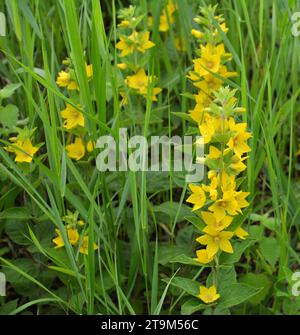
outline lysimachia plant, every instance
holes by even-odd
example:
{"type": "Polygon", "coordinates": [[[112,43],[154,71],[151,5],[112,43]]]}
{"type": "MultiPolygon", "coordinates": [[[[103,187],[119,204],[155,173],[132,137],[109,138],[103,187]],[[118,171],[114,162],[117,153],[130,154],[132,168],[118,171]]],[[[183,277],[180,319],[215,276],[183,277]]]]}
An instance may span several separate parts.
{"type": "MultiPolygon", "coordinates": [[[[207,152],[204,161],[200,160],[208,167],[207,179],[209,183],[190,184],[189,188],[192,193],[186,201],[193,204],[192,211],[198,215],[192,220],[200,235],[196,240],[202,247],[196,251],[196,262],[212,270],[206,282],[201,284],[199,289],[196,289],[196,283],[191,284],[194,289],[194,293],[204,303],[221,308],[229,307],[228,302],[232,297],[246,299],[258,292],[253,288],[236,282],[236,277],[234,267],[227,267],[223,254],[234,255],[240,248],[239,242],[231,243],[236,238],[243,240],[248,236],[248,232],[241,227],[243,219],[242,210],[249,205],[247,198],[250,194],[241,190],[242,179],[236,178],[240,173],[246,170],[247,155],[251,150],[246,141],[252,136],[247,130],[247,123],[240,122],[240,114],[246,112],[244,108],[238,107],[237,90],[225,85],[226,79],[238,74],[229,71],[225,63],[231,59],[231,55],[225,51],[225,47],[222,41],[222,35],[228,31],[223,18],[215,14],[216,7],[207,7],[202,9],[201,14],[193,20],[200,26],[200,30],[193,29],[192,34],[197,40],[199,47],[196,51],[198,56],[194,61],[194,69],[187,75],[199,92],[195,95],[196,105],[189,115],[197,124],[207,152]],[[222,281],[224,276],[228,276],[226,284],[222,281]]],[[[193,300],[190,303],[194,310],[205,308],[193,300]]],[[[180,278],[175,278],[175,283],[180,282],[180,278]]],[[[185,310],[190,305],[188,301],[185,310]]]]}

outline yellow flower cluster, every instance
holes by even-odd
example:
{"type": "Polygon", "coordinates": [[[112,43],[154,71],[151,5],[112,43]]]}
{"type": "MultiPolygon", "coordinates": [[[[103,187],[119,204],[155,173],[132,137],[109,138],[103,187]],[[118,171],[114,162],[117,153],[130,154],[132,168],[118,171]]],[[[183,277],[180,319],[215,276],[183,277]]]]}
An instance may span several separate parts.
{"type": "MultiPolygon", "coordinates": [[[[73,105],[67,103],[64,109],[60,113],[64,121],[63,125],[66,131],[70,133],[74,133],[75,138],[73,143],[68,144],[66,147],[67,152],[69,157],[77,161],[81,159],[85,156],[86,151],[90,152],[93,151],[93,143],[90,139],[86,145],[81,137],[78,137],[78,129],[80,129],[82,134],[84,131],[85,121],[81,106],[77,103],[73,105]]],[[[62,62],[67,68],[59,73],[56,81],[57,85],[70,91],[79,91],[79,86],[76,78],[74,69],[72,68],[70,59],[67,59],[62,62]]],[[[93,70],[92,65],[86,65],[86,75],[88,80],[91,81],[93,74],[93,70]]],[[[79,97],[76,97],[73,93],[71,98],[79,100],[79,97]]]]}
{"type": "MultiPolygon", "coordinates": [[[[146,52],[156,45],[150,40],[150,31],[138,31],[137,27],[142,18],[143,17],[134,17],[135,10],[134,6],[121,10],[119,17],[122,21],[118,26],[119,30],[125,30],[126,34],[124,33],[120,34],[119,41],[116,45],[116,47],[120,52],[119,57],[123,59],[123,62],[118,64],[118,69],[125,71],[133,72],[132,75],[127,74],[125,81],[128,88],[134,93],[147,98],[149,92],[151,95],[151,101],[157,101],[157,95],[161,92],[161,88],[154,86],[157,79],[155,76],[151,76],[147,74],[144,68],[145,60],[142,56],[145,55],[147,56],[146,52]]],[[[122,91],[121,94],[123,101],[122,105],[127,103],[125,92],[122,91]]]]}
{"type": "MultiPolygon", "coordinates": [[[[217,259],[220,252],[233,253],[234,250],[230,240],[235,236],[244,239],[249,234],[240,227],[236,227],[234,220],[237,216],[242,214],[242,209],[249,205],[246,199],[250,192],[240,191],[236,176],[246,169],[245,161],[250,150],[247,141],[252,135],[246,131],[247,124],[238,121],[238,115],[246,110],[237,106],[236,90],[232,90],[228,87],[223,86],[225,79],[237,74],[228,70],[225,63],[231,59],[231,55],[226,52],[219,33],[220,28],[225,34],[228,30],[222,17],[213,15],[215,8],[209,7],[202,10],[202,16],[195,18],[195,22],[201,24],[202,31],[193,29],[192,34],[201,43],[197,52],[199,57],[194,60],[194,69],[187,75],[199,92],[195,96],[196,103],[195,107],[190,113],[191,118],[198,124],[200,134],[208,148],[204,161],[209,170],[208,175],[208,183],[199,185],[189,185],[191,194],[186,201],[194,205],[192,211],[197,211],[204,226],[201,236],[197,237],[197,242],[206,247],[196,251],[198,261],[202,264],[207,264],[217,259]],[[215,29],[215,24],[219,24],[219,29],[215,29]]],[[[206,303],[213,302],[219,298],[214,287],[208,289],[201,287],[199,298],[206,303]]]]}
{"type": "MultiPolygon", "coordinates": [[[[65,70],[60,71],[57,77],[56,83],[59,87],[66,88],[71,91],[78,90],[79,90],[79,86],[76,78],[74,69],[68,66],[70,65],[70,59],[67,59],[63,61],[63,64],[67,66],[67,69],[65,70]]],[[[89,81],[92,78],[93,74],[92,65],[87,65],[86,63],[86,74],[89,81]]]]}
{"type": "MultiPolygon", "coordinates": [[[[80,236],[79,231],[78,229],[84,227],[85,223],[81,220],[78,220],[78,213],[76,213],[72,214],[72,213],[68,211],[68,215],[63,218],[63,220],[67,223],[66,228],[67,235],[69,243],[74,246],[79,244],[79,252],[83,254],[88,254],[88,249],[89,239],[87,235],[84,235],[81,240],[80,236]]],[[[58,249],[64,247],[65,245],[62,235],[59,229],[55,229],[57,236],[52,240],[55,245],[55,249],[58,249]]],[[[94,243],[93,249],[97,251],[98,247],[96,243],[94,243]]]]}

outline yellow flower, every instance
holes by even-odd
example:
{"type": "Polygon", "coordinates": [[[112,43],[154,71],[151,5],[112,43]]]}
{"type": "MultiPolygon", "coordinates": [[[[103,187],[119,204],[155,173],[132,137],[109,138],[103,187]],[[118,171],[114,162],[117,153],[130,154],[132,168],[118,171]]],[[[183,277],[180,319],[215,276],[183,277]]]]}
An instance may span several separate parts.
{"type": "Polygon", "coordinates": [[[130,24],[131,23],[127,20],[122,20],[118,25],[119,28],[128,28],[130,24]]]}
{"type": "Polygon", "coordinates": [[[201,32],[195,29],[192,29],[191,32],[192,36],[193,36],[199,39],[203,38],[204,34],[201,32]]]}
{"type": "MultiPolygon", "coordinates": [[[[228,31],[228,28],[226,27],[226,23],[223,23],[219,25],[220,29],[225,33],[229,32],[228,31]]],[[[213,33],[213,37],[217,38],[219,36],[219,32],[218,29],[215,29],[213,33]]]]}
{"type": "Polygon", "coordinates": [[[5,148],[6,151],[15,153],[16,157],[15,158],[15,162],[20,162],[18,163],[24,162],[28,163],[32,162],[33,157],[38,150],[39,150],[38,147],[34,147],[32,144],[31,140],[29,139],[22,140],[14,139],[14,143],[8,147],[5,148]]]}
{"type": "Polygon", "coordinates": [[[121,70],[125,70],[127,68],[127,64],[123,63],[119,63],[118,65],[117,63],[117,67],[121,70]]]}
{"type": "Polygon", "coordinates": [[[206,157],[210,159],[216,159],[220,158],[222,152],[217,148],[211,145],[209,148],[209,153],[206,157]]]}
{"type": "Polygon", "coordinates": [[[149,40],[150,34],[149,32],[143,32],[139,33],[135,31],[128,37],[125,37],[121,36],[119,41],[116,46],[117,49],[121,50],[121,57],[124,57],[132,53],[136,50],[143,53],[147,50],[155,46],[155,44],[149,40]]]}
{"type": "Polygon", "coordinates": [[[92,152],[95,148],[95,142],[91,140],[89,140],[87,144],[87,150],[88,152],[92,152]]]}
{"type": "Polygon", "coordinates": [[[185,40],[181,39],[183,38],[176,37],[175,40],[175,45],[176,49],[180,52],[184,52],[188,49],[186,49],[186,45],[185,40]]]}
{"type": "Polygon", "coordinates": [[[61,115],[63,119],[65,119],[64,123],[64,127],[69,130],[70,129],[72,129],[78,126],[84,127],[84,117],[82,113],[69,104],[68,103],[66,107],[62,112],[61,110],[61,115]]]}
{"type": "Polygon", "coordinates": [[[221,125],[221,121],[220,118],[211,116],[207,113],[204,113],[203,119],[199,127],[200,132],[204,139],[204,144],[206,144],[210,142],[215,133],[219,131],[221,125]]]}
{"type": "Polygon", "coordinates": [[[205,56],[206,57],[212,55],[217,55],[220,59],[225,53],[225,48],[223,43],[217,44],[219,45],[214,45],[210,43],[207,43],[205,46],[201,45],[201,57],[205,56]]]}
{"type": "Polygon", "coordinates": [[[206,234],[197,238],[196,241],[201,244],[207,246],[206,248],[207,250],[208,258],[210,258],[217,254],[218,251],[221,250],[227,253],[233,253],[233,249],[231,244],[229,240],[232,238],[233,234],[232,232],[224,231],[217,231],[210,227],[211,226],[207,226],[202,230],[206,234]]]}
{"type": "Polygon", "coordinates": [[[203,301],[204,303],[209,304],[214,302],[220,298],[220,294],[218,294],[215,285],[213,285],[209,288],[204,287],[206,286],[200,286],[199,294],[197,297],[203,301]]]}
{"type": "Polygon", "coordinates": [[[127,97],[125,92],[121,91],[120,94],[120,95],[122,99],[120,103],[121,106],[126,106],[128,103],[128,97],[127,97]]]}
{"type": "Polygon", "coordinates": [[[234,231],[234,235],[235,235],[241,239],[243,240],[249,235],[247,231],[246,231],[240,227],[239,227],[234,231]]]}
{"type": "Polygon", "coordinates": [[[237,76],[239,74],[236,72],[229,72],[227,71],[227,67],[225,65],[221,65],[219,71],[220,76],[224,78],[228,78],[237,76]]]}
{"type": "MultiPolygon", "coordinates": [[[[164,15],[160,16],[160,18],[159,31],[164,32],[168,31],[169,29],[169,24],[168,19],[166,15],[164,15]]],[[[174,21],[173,17],[171,15],[170,19],[170,23],[173,23],[174,21]]]]}
{"type": "Polygon", "coordinates": [[[70,75],[69,73],[64,71],[60,71],[57,78],[56,82],[58,86],[63,87],[67,87],[69,85],[70,81],[70,75]]]}
{"type": "Polygon", "coordinates": [[[205,193],[202,188],[201,186],[197,186],[192,184],[189,184],[189,187],[192,192],[192,193],[188,198],[186,201],[194,205],[192,210],[194,211],[199,209],[203,207],[205,203],[206,199],[205,193]]]}
{"type": "Polygon", "coordinates": [[[79,88],[78,84],[74,81],[73,80],[71,81],[70,82],[67,88],[69,89],[67,90],[79,90],[79,88]]]}
{"type": "MultiPolygon", "coordinates": [[[[152,76],[147,76],[144,69],[140,68],[136,74],[131,76],[127,76],[125,82],[127,86],[135,90],[140,94],[146,97],[147,97],[148,93],[148,84],[152,82],[153,78],[152,76]]],[[[157,99],[156,95],[160,93],[161,92],[161,88],[157,87],[153,87],[152,92],[152,101],[157,101],[157,99]]]]}
{"type": "Polygon", "coordinates": [[[170,17],[176,10],[176,7],[173,2],[172,0],[169,0],[167,6],[167,11],[170,17]]]}
{"type": "Polygon", "coordinates": [[[229,123],[229,127],[230,131],[235,133],[229,140],[226,145],[232,150],[233,150],[236,155],[240,157],[245,153],[251,152],[251,148],[247,145],[246,141],[251,137],[250,133],[245,131],[248,124],[244,123],[236,124],[233,118],[230,118],[229,123]]]}
{"type": "Polygon", "coordinates": [[[202,122],[204,115],[204,109],[209,107],[211,105],[212,101],[210,97],[208,95],[201,92],[200,92],[196,95],[195,96],[196,104],[194,110],[192,110],[190,115],[194,121],[195,120],[198,123],[202,123],[202,122]]]}
{"type": "Polygon", "coordinates": [[[231,216],[225,216],[222,220],[218,221],[214,215],[213,213],[203,211],[202,213],[201,211],[201,215],[206,225],[213,229],[213,230],[218,231],[224,230],[226,228],[230,225],[233,219],[231,216]]]}
{"type": "Polygon", "coordinates": [[[194,60],[194,66],[195,72],[202,76],[209,74],[211,72],[215,73],[218,72],[220,65],[220,59],[219,55],[215,54],[216,55],[209,54],[211,55],[205,55],[200,58],[194,60]]]}
{"type": "Polygon", "coordinates": [[[241,158],[241,157],[237,155],[233,155],[235,156],[232,156],[231,161],[230,168],[239,173],[243,171],[247,168],[243,161],[249,157],[245,157],[241,158]]]}
{"type": "Polygon", "coordinates": [[[85,147],[81,138],[76,138],[74,143],[66,146],[66,150],[68,151],[68,155],[69,157],[78,161],[79,160],[85,155],[85,147]]]}
{"type": "Polygon", "coordinates": [[[213,178],[218,176],[217,172],[215,170],[211,170],[209,171],[208,172],[208,177],[210,180],[213,179],[213,178]]]}
{"type": "Polygon", "coordinates": [[[211,182],[210,185],[202,185],[203,190],[208,193],[210,194],[210,199],[214,201],[217,199],[218,193],[217,189],[218,185],[218,178],[216,176],[212,176],[214,177],[210,178],[211,182]]]}
{"type": "Polygon", "coordinates": [[[209,73],[203,77],[204,79],[205,80],[195,82],[194,85],[194,86],[198,88],[202,91],[208,95],[212,93],[214,91],[218,90],[221,86],[223,82],[222,80],[213,75],[209,73]]]}
{"type": "Polygon", "coordinates": [[[65,87],[70,90],[78,90],[79,88],[77,83],[73,80],[71,80],[71,77],[69,72],[64,71],[60,71],[57,78],[56,82],[58,86],[63,87],[65,87]]]}
{"type": "Polygon", "coordinates": [[[235,192],[234,196],[236,201],[239,208],[244,208],[249,206],[248,200],[247,202],[245,199],[250,193],[251,192],[246,192],[238,191],[240,192],[235,192]]]}
{"type": "Polygon", "coordinates": [[[172,1],[173,0],[169,0],[167,5],[165,9],[164,7],[163,13],[160,17],[159,31],[164,32],[168,31],[170,27],[169,23],[170,24],[174,23],[174,19],[173,14],[176,10],[176,8],[172,1]]]}
{"type": "Polygon", "coordinates": [[[233,191],[235,188],[236,187],[235,176],[229,175],[224,171],[222,171],[221,176],[221,188],[223,192],[233,191]]]}
{"type": "Polygon", "coordinates": [[[205,46],[201,45],[201,58],[196,59],[192,62],[194,62],[194,66],[195,72],[199,74],[201,76],[209,75],[210,73],[211,72],[215,73],[219,71],[221,65],[220,60],[221,62],[221,58],[225,51],[224,50],[224,45],[222,44],[215,46],[209,43],[205,46]]]}
{"type": "MultiPolygon", "coordinates": [[[[80,246],[80,253],[88,255],[88,248],[89,240],[88,236],[84,236],[80,246]]],[[[98,247],[96,243],[94,243],[93,249],[96,250],[98,249],[98,247]]]]}
{"type": "MultiPolygon", "coordinates": [[[[77,230],[77,229],[72,228],[68,229],[67,227],[67,233],[68,239],[71,245],[75,245],[78,242],[79,238],[79,234],[77,230]]],[[[55,249],[60,248],[64,246],[64,243],[61,232],[57,229],[55,229],[57,236],[52,240],[55,245],[56,243],[55,249]]]]}
{"type": "Polygon", "coordinates": [[[226,210],[230,215],[235,215],[238,213],[236,212],[241,212],[240,208],[236,199],[236,192],[233,191],[223,192],[223,197],[215,202],[214,204],[209,207],[209,210],[213,212],[217,220],[220,221],[225,217],[226,214],[226,210]]]}
{"type": "Polygon", "coordinates": [[[85,223],[83,220],[78,220],[77,224],[82,227],[86,224],[85,223]]]}
{"type": "Polygon", "coordinates": [[[89,81],[92,77],[93,75],[93,69],[92,65],[87,65],[86,63],[86,74],[89,81]]]}
{"type": "Polygon", "coordinates": [[[197,250],[196,253],[197,257],[196,259],[199,263],[203,264],[207,264],[213,260],[213,257],[208,257],[208,254],[206,249],[200,249],[202,250],[197,250]]]}

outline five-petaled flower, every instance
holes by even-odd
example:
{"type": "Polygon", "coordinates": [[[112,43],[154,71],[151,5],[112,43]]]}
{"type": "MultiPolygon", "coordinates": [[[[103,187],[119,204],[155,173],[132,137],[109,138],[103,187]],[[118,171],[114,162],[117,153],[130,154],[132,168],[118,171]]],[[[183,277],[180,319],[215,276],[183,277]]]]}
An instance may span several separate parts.
{"type": "Polygon", "coordinates": [[[136,50],[142,53],[144,53],[155,45],[152,41],[149,40],[150,34],[148,31],[144,32],[140,32],[134,31],[133,32],[130,36],[120,36],[120,41],[116,44],[116,48],[122,51],[120,57],[124,57],[132,53],[136,50]]]}
{"type": "Polygon", "coordinates": [[[65,119],[64,123],[64,127],[68,130],[75,128],[78,126],[84,127],[85,123],[84,117],[82,113],[82,112],[79,111],[80,107],[79,105],[78,108],[74,108],[72,105],[68,104],[67,105],[65,109],[61,111],[61,115],[63,119],[65,119]]]}
{"type": "Polygon", "coordinates": [[[78,161],[79,160],[84,157],[85,153],[85,147],[82,139],[78,137],[75,140],[75,142],[66,146],[66,148],[69,157],[78,161]]]}
{"type": "Polygon", "coordinates": [[[214,302],[220,298],[220,294],[217,293],[217,290],[215,285],[210,286],[212,287],[207,288],[204,286],[200,286],[198,298],[202,300],[204,303],[209,304],[214,302]]]}
{"type": "Polygon", "coordinates": [[[160,93],[161,92],[161,88],[157,87],[151,87],[151,84],[155,78],[152,76],[147,76],[145,70],[142,68],[138,70],[136,74],[131,76],[127,76],[126,80],[125,81],[128,87],[133,89],[138,93],[146,97],[147,97],[148,93],[148,91],[152,92],[152,93],[151,97],[152,101],[157,101],[157,99],[156,95],[160,93]],[[149,86],[150,83],[150,88],[149,86]]]}
{"type": "Polygon", "coordinates": [[[10,145],[7,147],[5,147],[6,151],[14,153],[16,155],[15,160],[15,162],[23,163],[22,162],[28,163],[32,162],[34,154],[40,149],[37,147],[33,146],[31,141],[29,138],[24,140],[18,139],[14,140],[14,143],[10,145]]]}
{"type": "Polygon", "coordinates": [[[196,241],[201,244],[206,246],[208,258],[210,258],[217,254],[218,251],[221,250],[228,253],[233,253],[233,249],[231,244],[229,240],[233,237],[233,232],[225,231],[217,231],[212,228],[213,227],[207,226],[202,231],[206,234],[197,238],[196,241]]]}

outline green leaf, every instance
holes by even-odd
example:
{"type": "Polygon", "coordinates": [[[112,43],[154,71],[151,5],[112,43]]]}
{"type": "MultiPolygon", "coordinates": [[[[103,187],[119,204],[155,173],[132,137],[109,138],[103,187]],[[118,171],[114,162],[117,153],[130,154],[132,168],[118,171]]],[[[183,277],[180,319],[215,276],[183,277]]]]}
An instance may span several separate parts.
{"type": "Polygon", "coordinates": [[[168,201],[161,204],[157,206],[154,206],[154,212],[161,213],[162,213],[168,216],[174,221],[176,217],[176,222],[180,222],[183,221],[186,216],[190,216],[191,212],[190,207],[184,204],[181,204],[177,202],[172,202],[172,203],[168,201]]]}
{"type": "Polygon", "coordinates": [[[161,247],[160,245],[158,256],[158,261],[161,265],[165,265],[167,264],[174,259],[179,256],[184,255],[186,251],[184,249],[177,246],[162,245],[161,247]]]}
{"type": "Polygon", "coordinates": [[[190,315],[198,311],[206,308],[207,306],[204,304],[200,302],[200,300],[197,301],[196,299],[191,299],[187,301],[181,306],[181,314],[184,315],[190,315]]]}
{"type": "Polygon", "coordinates": [[[0,90],[0,99],[3,99],[11,97],[15,91],[17,89],[22,85],[20,84],[10,84],[4,87],[4,88],[0,90]]]}
{"type": "Polygon", "coordinates": [[[11,312],[17,308],[18,300],[19,299],[17,299],[9,301],[1,306],[0,307],[0,315],[7,315],[11,312]]]}
{"type": "Polygon", "coordinates": [[[28,220],[32,218],[28,209],[24,207],[16,207],[12,208],[9,208],[0,213],[0,220],[28,220]]]}
{"type": "Polygon", "coordinates": [[[194,101],[195,101],[195,95],[187,92],[186,93],[182,93],[181,96],[185,97],[194,101]]]}
{"type": "Polygon", "coordinates": [[[280,247],[277,241],[274,237],[264,237],[260,242],[260,250],[263,256],[269,264],[273,267],[274,267],[278,260],[280,255],[280,247]]]}
{"type": "Polygon", "coordinates": [[[190,279],[182,277],[176,277],[172,280],[171,285],[179,288],[191,295],[196,296],[199,294],[199,287],[200,287],[199,283],[190,279]]]}
{"type": "MultiPolygon", "coordinates": [[[[3,272],[6,274],[7,282],[11,284],[16,291],[23,296],[28,296],[32,297],[39,294],[36,289],[35,284],[31,282],[28,278],[26,278],[21,274],[13,269],[9,268],[3,268],[3,272]]],[[[28,274],[29,274],[36,279],[41,282],[47,281],[45,283],[48,287],[51,283],[52,279],[54,276],[53,271],[49,276],[50,271],[41,267],[40,265],[34,262],[30,259],[24,258],[13,260],[10,262],[19,269],[28,274]]]]}
{"type": "Polygon", "coordinates": [[[12,220],[8,220],[5,225],[5,231],[6,233],[13,242],[19,245],[23,245],[28,246],[32,244],[29,238],[29,234],[28,229],[26,222],[12,220]]]}
{"type": "Polygon", "coordinates": [[[199,218],[201,217],[199,217],[195,215],[196,216],[189,216],[185,217],[185,221],[186,220],[193,224],[193,225],[198,231],[202,232],[203,228],[205,228],[205,223],[199,218]]]}
{"type": "Polygon", "coordinates": [[[196,123],[191,117],[188,113],[178,112],[171,112],[172,115],[173,113],[173,115],[178,117],[184,120],[191,122],[196,123]]]}
{"type": "Polygon", "coordinates": [[[202,266],[196,259],[188,256],[184,254],[180,254],[172,258],[169,262],[172,263],[177,263],[189,265],[198,266],[202,266]]]}
{"type": "Polygon", "coordinates": [[[177,245],[182,248],[185,248],[188,252],[190,249],[193,250],[191,241],[193,241],[194,230],[193,226],[187,225],[186,225],[180,229],[177,234],[176,239],[176,245],[177,245]]]}
{"type": "Polygon", "coordinates": [[[261,289],[257,288],[244,284],[239,283],[235,283],[235,284],[228,286],[221,291],[219,292],[221,296],[219,307],[225,308],[229,308],[240,304],[248,300],[259,292],[261,289]]]}
{"type": "Polygon", "coordinates": [[[253,287],[262,289],[261,290],[261,291],[248,300],[248,301],[254,305],[257,305],[261,303],[266,297],[272,285],[272,282],[267,275],[263,274],[247,273],[249,274],[247,274],[240,278],[240,281],[253,287]]]}
{"type": "Polygon", "coordinates": [[[18,2],[18,5],[24,16],[25,18],[26,16],[27,21],[30,25],[39,38],[42,38],[42,34],[38,25],[35,17],[30,8],[26,3],[27,2],[20,1],[22,2],[18,2]]]}
{"type": "MultiPolygon", "coordinates": [[[[222,292],[224,290],[228,287],[236,283],[236,272],[234,266],[223,266],[218,269],[218,270],[216,274],[217,290],[218,292],[222,292]]],[[[213,285],[213,276],[212,272],[211,272],[207,279],[207,287],[209,287],[213,285]]]]}
{"type": "Polygon", "coordinates": [[[272,217],[268,217],[268,214],[261,215],[254,213],[253,212],[250,216],[250,220],[255,222],[259,222],[265,226],[267,228],[274,231],[276,230],[278,226],[276,222],[276,219],[272,217]]]}
{"type": "Polygon", "coordinates": [[[249,237],[258,241],[262,238],[264,233],[264,229],[263,225],[250,225],[249,228],[249,237]]]}
{"type": "Polygon", "coordinates": [[[8,105],[4,107],[0,106],[0,123],[5,127],[10,129],[14,128],[17,124],[19,112],[18,107],[14,105],[10,104],[8,104],[8,105]]]}

